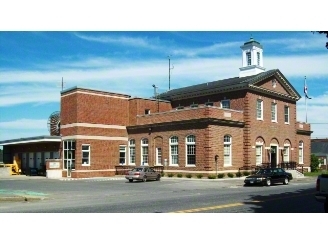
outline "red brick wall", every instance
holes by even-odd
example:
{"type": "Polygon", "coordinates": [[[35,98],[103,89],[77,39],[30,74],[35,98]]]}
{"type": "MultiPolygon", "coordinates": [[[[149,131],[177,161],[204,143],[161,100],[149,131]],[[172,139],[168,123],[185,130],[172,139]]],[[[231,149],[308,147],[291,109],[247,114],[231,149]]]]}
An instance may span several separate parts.
{"type": "Polygon", "coordinates": [[[242,152],[238,151],[242,146],[242,129],[243,128],[213,125],[208,125],[204,123],[196,123],[192,124],[178,124],[173,126],[157,127],[152,128],[151,134],[147,129],[138,129],[128,130],[129,134],[129,139],[135,139],[136,143],[136,165],[140,165],[141,161],[141,138],[148,138],[149,144],[149,165],[155,165],[155,157],[156,139],[162,139],[162,158],[169,160],[169,138],[176,135],[179,139],[179,166],[177,167],[170,166],[166,169],[173,170],[206,171],[215,171],[215,164],[214,157],[217,153],[219,155],[218,164],[218,170],[238,170],[238,167],[243,166],[242,156],[242,152]],[[186,167],[186,155],[185,138],[191,134],[196,135],[196,167],[186,167]],[[226,134],[231,135],[232,139],[232,167],[223,167],[223,139],[226,134]]]}

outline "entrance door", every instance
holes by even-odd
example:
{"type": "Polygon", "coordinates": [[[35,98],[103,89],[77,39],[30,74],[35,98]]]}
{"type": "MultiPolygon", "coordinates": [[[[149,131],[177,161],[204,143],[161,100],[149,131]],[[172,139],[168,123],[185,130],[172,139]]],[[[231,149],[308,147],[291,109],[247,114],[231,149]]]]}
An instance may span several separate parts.
{"type": "Polygon", "coordinates": [[[73,160],[69,159],[67,161],[67,177],[71,177],[72,165],[72,161],[73,160]]]}
{"type": "Polygon", "coordinates": [[[277,167],[277,146],[271,146],[271,166],[272,168],[277,167]]]}

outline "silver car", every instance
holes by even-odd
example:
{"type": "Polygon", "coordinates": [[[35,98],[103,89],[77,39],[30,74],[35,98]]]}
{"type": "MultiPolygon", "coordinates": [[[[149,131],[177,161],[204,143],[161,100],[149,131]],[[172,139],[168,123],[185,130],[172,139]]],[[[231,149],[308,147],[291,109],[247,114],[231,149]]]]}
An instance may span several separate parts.
{"type": "Polygon", "coordinates": [[[160,173],[155,171],[152,167],[144,166],[139,166],[141,167],[136,167],[129,171],[127,173],[125,177],[129,182],[133,182],[133,180],[140,180],[144,182],[145,182],[148,180],[155,180],[159,181],[161,177],[161,175],[160,173]]]}

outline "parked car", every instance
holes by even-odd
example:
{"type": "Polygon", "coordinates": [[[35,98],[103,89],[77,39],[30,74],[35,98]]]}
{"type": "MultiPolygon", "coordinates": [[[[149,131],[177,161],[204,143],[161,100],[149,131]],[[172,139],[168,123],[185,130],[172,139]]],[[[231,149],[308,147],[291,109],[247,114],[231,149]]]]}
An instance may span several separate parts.
{"type": "Polygon", "coordinates": [[[140,180],[144,182],[145,182],[148,180],[155,180],[159,181],[161,177],[161,174],[153,169],[152,167],[144,166],[139,166],[141,167],[136,167],[131,170],[127,172],[125,178],[130,181],[128,182],[133,182],[133,180],[140,180]]]}
{"type": "Polygon", "coordinates": [[[288,172],[281,168],[265,168],[259,170],[254,174],[246,177],[244,181],[244,185],[254,185],[258,184],[263,185],[270,186],[271,184],[282,183],[286,186],[293,178],[292,174],[288,172]]]}

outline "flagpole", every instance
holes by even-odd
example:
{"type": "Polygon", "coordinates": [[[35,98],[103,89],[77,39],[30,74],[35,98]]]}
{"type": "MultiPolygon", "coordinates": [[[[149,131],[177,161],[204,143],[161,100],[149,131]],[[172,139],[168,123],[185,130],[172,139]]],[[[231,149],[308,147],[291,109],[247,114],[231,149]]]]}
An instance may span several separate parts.
{"type": "MultiPolygon", "coordinates": [[[[307,96],[305,93],[305,99],[306,113],[306,124],[307,122],[307,96]]],[[[306,77],[305,75],[304,84],[304,88],[306,88],[306,77]]]]}

